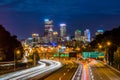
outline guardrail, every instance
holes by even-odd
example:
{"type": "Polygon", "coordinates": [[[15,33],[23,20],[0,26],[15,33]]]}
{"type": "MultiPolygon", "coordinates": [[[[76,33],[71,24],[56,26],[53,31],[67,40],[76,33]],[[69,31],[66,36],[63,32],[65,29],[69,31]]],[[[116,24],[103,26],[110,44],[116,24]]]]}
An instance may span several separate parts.
{"type": "Polygon", "coordinates": [[[61,67],[62,67],[61,63],[56,61],[48,60],[44,60],[42,61],[46,62],[50,64],[49,66],[43,67],[45,63],[38,62],[42,64],[42,67],[40,66],[32,68],[25,70],[20,71],[11,73],[11,74],[6,75],[2,75],[6,77],[1,77],[0,75],[1,79],[0,80],[9,80],[7,79],[12,80],[24,80],[34,77],[38,75],[46,75],[44,74],[49,73],[61,67]]]}
{"type": "Polygon", "coordinates": [[[82,64],[79,64],[79,65],[73,77],[72,76],[72,80],[81,80],[82,72],[82,68],[83,68],[82,64]]]}
{"type": "Polygon", "coordinates": [[[16,76],[18,76],[22,74],[26,74],[30,72],[30,71],[34,71],[38,69],[42,68],[46,66],[46,64],[44,63],[39,62],[40,66],[35,67],[24,70],[22,70],[10,73],[3,75],[0,76],[0,80],[6,80],[16,76]]]}

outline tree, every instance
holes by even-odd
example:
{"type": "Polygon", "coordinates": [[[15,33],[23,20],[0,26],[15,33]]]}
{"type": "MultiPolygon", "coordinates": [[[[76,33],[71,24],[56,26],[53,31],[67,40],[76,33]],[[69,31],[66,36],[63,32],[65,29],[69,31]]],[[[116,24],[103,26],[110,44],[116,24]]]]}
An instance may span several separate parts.
{"type": "Polygon", "coordinates": [[[120,34],[120,27],[116,28],[115,28],[110,31],[106,31],[101,35],[97,35],[94,40],[90,43],[91,47],[95,49],[98,48],[98,44],[101,44],[104,48],[108,48],[108,51],[107,51],[109,63],[112,64],[114,60],[113,56],[114,58],[114,52],[118,49],[116,48],[120,47],[120,36],[119,38],[120,34]],[[112,42],[110,43],[112,44],[108,47],[106,43],[108,41],[112,42]]]}
{"type": "MultiPolygon", "coordinates": [[[[7,31],[5,29],[1,24],[0,27],[0,53],[2,50],[2,54],[4,54],[6,58],[1,61],[10,61],[14,60],[14,56],[16,48],[18,51],[19,49],[21,54],[18,56],[20,56],[19,59],[21,59],[23,55],[23,48],[20,41],[17,40],[17,36],[13,35],[15,36],[11,36],[11,34],[7,31]]],[[[16,54],[15,56],[17,56],[16,54]]]]}
{"type": "Polygon", "coordinates": [[[118,69],[120,69],[120,46],[114,54],[114,62],[118,69]]]}

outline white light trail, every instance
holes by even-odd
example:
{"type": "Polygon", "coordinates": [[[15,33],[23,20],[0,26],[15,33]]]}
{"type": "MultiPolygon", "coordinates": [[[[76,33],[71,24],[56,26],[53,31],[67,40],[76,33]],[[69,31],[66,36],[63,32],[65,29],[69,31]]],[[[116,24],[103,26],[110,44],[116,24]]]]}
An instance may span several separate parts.
{"type": "MultiPolygon", "coordinates": [[[[8,78],[8,75],[2,78],[2,80],[8,79],[11,80],[18,80],[23,79],[21,80],[26,79],[28,79],[38,75],[42,75],[42,76],[46,74],[47,73],[49,73],[60,68],[61,66],[62,68],[62,64],[59,62],[51,60],[40,60],[46,63],[50,64],[50,65],[45,67],[45,66],[41,68],[38,68],[34,70],[34,69],[31,70],[27,69],[30,71],[23,70],[26,72],[19,72],[17,75],[16,73],[11,75],[13,76],[11,77],[10,78],[11,74],[10,74],[8,78]]],[[[44,64],[44,63],[39,62],[39,63],[44,64]]]]}

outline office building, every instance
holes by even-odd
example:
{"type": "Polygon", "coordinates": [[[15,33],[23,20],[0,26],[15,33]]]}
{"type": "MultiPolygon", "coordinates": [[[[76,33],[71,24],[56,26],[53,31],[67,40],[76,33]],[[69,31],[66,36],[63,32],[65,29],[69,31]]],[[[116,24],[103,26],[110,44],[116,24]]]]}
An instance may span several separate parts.
{"type": "Polygon", "coordinates": [[[66,35],[66,24],[60,24],[60,35],[61,37],[65,37],[66,35]]]}
{"type": "Polygon", "coordinates": [[[53,38],[53,20],[46,19],[44,20],[45,24],[45,28],[44,35],[48,40],[48,42],[52,42],[53,38]]]}
{"type": "Polygon", "coordinates": [[[39,42],[39,34],[34,33],[33,35],[32,33],[32,42],[33,46],[36,46],[39,42]]]}
{"type": "Polygon", "coordinates": [[[84,32],[85,41],[88,42],[92,41],[91,40],[91,36],[89,28],[88,30],[87,28],[84,32]]]}
{"type": "Polygon", "coordinates": [[[81,39],[81,30],[77,29],[75,32],[75,40],[76,40],[80,41],[81,39]]]}
{"type": "Polygon", "coordinates": [[[56,42],[58,41],[58,33],[59,32],[55,31],[53,33],[53,41],[56,42]]]}

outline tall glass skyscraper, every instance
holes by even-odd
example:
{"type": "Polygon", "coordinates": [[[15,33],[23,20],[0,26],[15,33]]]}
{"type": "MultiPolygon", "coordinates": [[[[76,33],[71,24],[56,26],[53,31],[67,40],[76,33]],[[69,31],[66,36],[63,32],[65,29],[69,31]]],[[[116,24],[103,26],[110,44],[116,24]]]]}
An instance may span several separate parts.
{"type": "Polygon", "coordinates": [[[53,32],[53,20],[46,19],[44,20],[45,26],[44,36],[48,39],[48,42],[52,42],[53,32]]]}
{"type": "Polygon", "coordinates": [[[84,32],[85,40],[88,42],[92,41],[91,40],[91,36],[89,28],[88,30],[87,28],[84,32]]]}
{"type": "Polygon", "coordinates": [[[66,24],[60,24],[60,35],[61,37],[65,37],[66,35],[66,24]]]}

